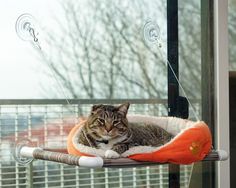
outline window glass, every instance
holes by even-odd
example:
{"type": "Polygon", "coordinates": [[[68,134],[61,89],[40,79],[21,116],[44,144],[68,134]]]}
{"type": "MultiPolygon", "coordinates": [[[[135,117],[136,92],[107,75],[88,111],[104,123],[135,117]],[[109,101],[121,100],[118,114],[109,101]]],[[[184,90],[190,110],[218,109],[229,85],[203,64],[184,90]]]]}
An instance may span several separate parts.
{"type": "Polygon", "coordinates": [[[229,0],[229,8],[228,13],[229,11],[228,18],[228,23],[229,41],[229,67],[231,71],[235,71],[236,69],[236,57],[235,53],[236,49],[236,33],[235,29],[236,25],[235,26],[236,12],[236,1],[234,0],[229,0]]]}
{"type": "Polygon", "coordinates": [[[24,2],[12,1],[2,3],[1,10],[1,23],[5,23],[1,31],[1,48],[3,52],[0,61],[0,85],[1,89],[0,98],[110,98],[166,98],[167,88],[165,47],[166,39],[166,10],[165,1],[146,1],[142,0],[136,1],[84,1],[38,1],[34,2],[25,0],[24,2]],[[157,25],[159,33],[153,34],[159,36],[163,47],[162,49],[153,44],[147,44],[144,38],[143,27],[148,20],[152,20],[157,25]],[[20,38],[24,37],[24,19],[30,20],[34,30],[30,30],[38,42],[23,41],[20,38]],[[19,17],[22,13],[29,13],[33,18],[29,16],[25,18],[19,17]],[[19,22],[17,26],[17,34],[15,31],[15,25],[17,18],[19,22]],[[42,50],[37,50],[39,45],[42,50]],[[163,53],[164,58],[159,53],[163,53]]]}
{"type": "MultiPolygon", "coordinates": [[[[17,164],[10,153],[11,143],[26,138],[44,148],[65,149],[68,132],[78,121],[80,117],[89,114],[92,105],[99,102],[116,104],[125,99],[133,101],[129,113],[167,116],[167,59],[166,55],[167,39],[166,0],[125,0],[121,1],[111,0],[86,0],[46,1],[14,0],[0,2],[0,23],[2,23],[0,39],[0,47],[2,52],[0,58],[0,99],[51,99],[70,98],[78,99],[68,108],[65,102],[50,100],[31,100],[31,104],[0,105],[0,153],[5,162],[0,164],[0,186],[23,186],[28,185],[32,187],[74,187],[78,186],[101,187],[169,187],[169,182],[176,181],[169,178],[169,165],[161,165],[150,167],[115,169],[86,169],[36,160],[30,166],[22,167],[17,164]],[[25,19],[29,24],[25,26],[25,19]]],[[[178,13],[179,17],[179,78],[184,91],[180,88],[180,95],[188,98],[191,103],[190,108],[190,119],[196,120],[195,113],[201,120],[201,8],[199,0],[186,1],[179,1],[178,13]]],[[[209,171],[198,164],[193,167],[189,165],[180,165],[180,187],[188,187],[189,183],[193,187],[204,187],[203,170],[209,171]]],[[[235,65],[231,64],[232,70],[235,65]]]]}
{"type": "MultiPolygon", "coordinates": [[[[179,16],[179,76],[180,82],[183,87],[184,91],[189,99],[193,106],[189,105],[190,118],[197,119],[194,115],[195,112],[199,119],[201,114],[200,110],[201,92],[201,5],[199,0],[192,1],[179,1],[179,12],[178,10],[179,16]]],[[[184,95],[183,91],[180,87],[180,93],[183,97],[184,95]]]]}

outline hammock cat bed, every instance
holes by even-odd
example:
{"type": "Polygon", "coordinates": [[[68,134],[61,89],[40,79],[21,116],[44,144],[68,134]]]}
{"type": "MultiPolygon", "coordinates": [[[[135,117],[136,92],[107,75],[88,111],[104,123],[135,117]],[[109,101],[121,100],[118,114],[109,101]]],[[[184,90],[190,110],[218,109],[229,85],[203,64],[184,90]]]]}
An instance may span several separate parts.
{"type": "Polygon", "coordinates": [[[106,167],[115,168],[132,167],[154,165],[166,163],[187,164],[199,161],[223,161],[228,159],[228,153],[223,150],[213,151],[215,150],[210,151],[212,143],[211,134],[209,128],[205,123],[200,121],[196,122],[191,121],[178,118],[168,117],[158,117],[138,115],[128,116],[129,122],[141,122],[156,125],[164,129],[174,135],[173,139],[164,145],[159,147],[141,146],[136,146],[128,150],[122,154],[121,158],[111,159],[104,158],[105,154],[104,150],[97,149],[82,145],[77,143],[76,140],[81,127],[82,127],[86,120],[82,121],[72,129],[68,137],[67,147],[68,153],[59,152],[49,149],[31,146],[31,142],[28,140],[15,144],[15,148],[13,152],[13,156],[19,163],[24,165],[30,163],[33,159],[37,159],[62,163],[72,165],[94,168],[106,167]]]}
{"type": "MultiPolygon", "coordinates": [[[[163,163],[188,164],[202,160],[203,160],[210,151],[212,144],[211,134],[209,128],[205,123],[201,121],[195,122],[179,118],[169,117],[159,117],[139,115],[129,115],[127,117],[129,122],[136,123],[145,123],[155,125],[161,127],[174,136],[174,138],[167,143],[159,147],[143,146],[135,146],[124,152],[121,156],[127,158],[125,157],[138,161],[143,161],[163,163]]],[[[68,153],[75,156],[104,157],[105,155],[105,150],[90,147],[77,143],[79,133],[86,120],[84,120],[72,129],[68,137],[67,145],[68,153]]]]}

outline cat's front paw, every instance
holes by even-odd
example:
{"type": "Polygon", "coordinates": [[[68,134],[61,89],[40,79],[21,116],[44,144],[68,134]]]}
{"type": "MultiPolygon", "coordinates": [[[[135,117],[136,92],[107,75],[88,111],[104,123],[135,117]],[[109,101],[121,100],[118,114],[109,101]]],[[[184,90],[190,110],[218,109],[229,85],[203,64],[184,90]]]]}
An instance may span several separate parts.
{"type": "Polygon", "coordinates": [[[119,158],[120,156],[120,154],[115,151],[111,150],[107,150],[105,153],[105,158],[119,158]]]}

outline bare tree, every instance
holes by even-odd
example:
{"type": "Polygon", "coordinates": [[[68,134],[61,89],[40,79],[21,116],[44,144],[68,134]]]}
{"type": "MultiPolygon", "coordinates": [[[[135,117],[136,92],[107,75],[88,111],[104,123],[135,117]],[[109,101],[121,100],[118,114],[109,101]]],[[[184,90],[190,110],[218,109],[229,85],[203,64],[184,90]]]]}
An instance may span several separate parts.
{"type": "Polygon", "coordinates": [[[180,11],[179,12],[179,62],[180,66],[179,70],[180,80],[185,89],[188,96],[195,99],[201,99],[201,14],[200,1],[192,1],[187,3],[184,1],[179,1],[179,7],[180,11]]]}
{"type": "MultiPolygon", "coordinates": [[[[166,60],[160,54],[163,49],[156,47],[149,46],[144,42],[142,30],[147,18],[160,18],[161,29],[164,30],[165,26],[161,25],[165,17],[166,10],[165,1],[149,1],[145,0],[125,1],[90,0],[84,1],[63,1],[61,4],[64,14],[57,19],[60,31],[48,31],[46,42],[52,52],[43,54],[43,60],[49,62],[57,77],[63,85],[72,98],[166,98],[167,92],[167,65],[166,60]]],[[[200,87],[199,65],[200,61],[199,55],[200,43],[200,30],[197,25],[200,16],[200,12],[196,12],[196,17],[192,20],[184,15],[179,34],[189,38],[185,41],[180,41],[180,61],[184,67],[183,76],[181,79],[190,97],[201,97],[197,91],[200,87]]],[[[182,10],[192,11],[200,6],[194,3],[187,7],[182,6],[182,10]]]]}

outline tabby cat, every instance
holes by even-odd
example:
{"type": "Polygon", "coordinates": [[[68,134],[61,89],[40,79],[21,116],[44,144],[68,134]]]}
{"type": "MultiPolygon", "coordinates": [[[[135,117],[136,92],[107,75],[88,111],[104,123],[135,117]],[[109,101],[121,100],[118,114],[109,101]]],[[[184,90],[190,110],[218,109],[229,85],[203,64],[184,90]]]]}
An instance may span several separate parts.
{"type": "Polygon", "coordinates": [[[120,155],[131,147],[140,145],[145,146],[160,146],[166,143],[172,139],[172,135],[163,129],[156,126],[145,124],[133,123],[129,123],[126,116],[129,108],[129,103],[125,103],[118,106],[104,105],[96,105],[92,106],[91,113],[88,118],[80,133],[78,142],[84,145],[100,149],[106,150],[105,155],[106,158],[116,158],[120,157],[120,155]]]}

